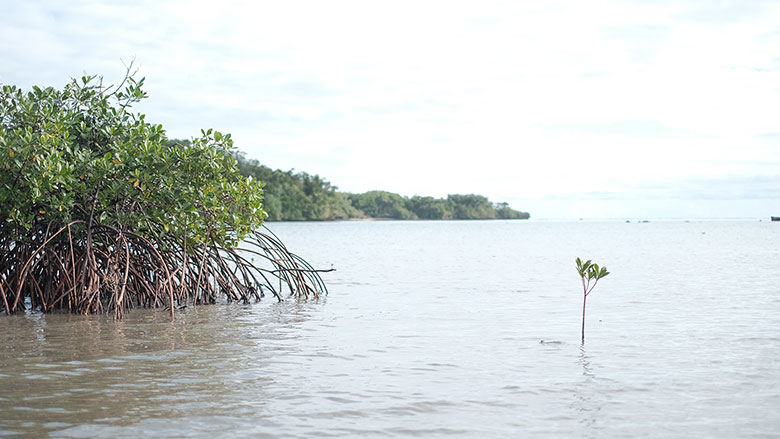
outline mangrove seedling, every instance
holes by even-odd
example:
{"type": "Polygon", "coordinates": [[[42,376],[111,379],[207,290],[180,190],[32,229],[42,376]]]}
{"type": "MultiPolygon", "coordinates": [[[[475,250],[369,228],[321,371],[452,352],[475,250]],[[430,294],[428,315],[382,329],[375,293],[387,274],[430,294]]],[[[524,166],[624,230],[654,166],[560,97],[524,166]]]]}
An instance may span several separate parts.
{"type": "Polygon", "coordinates": [[[580,276],[582,281],[583,291],[582,326],[582,342],[584,345],[585,337],[585,313],[587,296],[593,291],[599,280],[605,277],[609,274],[606,267],[601,267],[590,260],[584,262],[578,257],[576,260],[577,271],[580,276]]]}

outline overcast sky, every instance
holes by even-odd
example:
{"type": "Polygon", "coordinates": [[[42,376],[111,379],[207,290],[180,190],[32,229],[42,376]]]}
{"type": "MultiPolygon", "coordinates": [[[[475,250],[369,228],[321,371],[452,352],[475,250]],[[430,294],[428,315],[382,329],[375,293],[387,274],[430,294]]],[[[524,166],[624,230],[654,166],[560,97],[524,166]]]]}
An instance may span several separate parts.
{"type": "Polygon", "coordinates": [[[232,133],[237,148],[270,167],[317,173],[347,192],[384,189],[406,195],[445,196],[449,193],[477,193],[531,212],[533,218],[756,217],[780,215],[780,2],[752,1],[384,1],[236,2],[160,1],[0,1],[0,81],[28,88],[33,84],[60,86],[83,73],[103,75],[109,83],[122,79],[124,63],[134,59],[151,97],[137,109],[165,127],[170,137],[190,138],[206,127],[232,133]]]}

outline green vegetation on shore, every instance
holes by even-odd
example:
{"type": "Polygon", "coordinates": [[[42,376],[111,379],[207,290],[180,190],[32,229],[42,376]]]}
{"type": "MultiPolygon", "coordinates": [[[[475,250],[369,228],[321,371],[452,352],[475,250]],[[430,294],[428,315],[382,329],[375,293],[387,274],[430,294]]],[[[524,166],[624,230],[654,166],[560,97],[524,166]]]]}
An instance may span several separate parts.
{"type": "Polygon", "coordinates": [[[166,307],[171,310],[189,304],[213,304],[222,296],[228,301],[251,302],[270,292],[280,300],[284,284],[291,295],[308,297],[327,292],[318,274],[302,259],[288,252],[283,244],[262,226],[264,218],[262,183],[239,173],[231,136],[210,129],[188,142],[168,141],[162,126],[147,122],[144,115],[132,112],[132,106],[146,97],[142,80],[136,81],[129,73],[118,86],[107,86],[95,75],[72,80],[62,89],[33,87],[28,93],[15,86],[0,84],[0,307],[8,314],[31,308],[48,312],[60,309],[81,313],[112,312],[118,319],[128,307],[166,307]]]}
{"type": "Polygon", "coordinates": [[[337,220],[371,218],[406,220],[518,219],[528,219],[530,214],[512,209],[505,203],[492,203],[486,197],[479,195],[450,195],[446,198],[437,198],[421,196],[406,197],[386,191],[371,191],[360,194],[340,192],[331,183],[317,175],[300,172],[274,170],[261,164],[256,160],[248,160],[241,154],[237,154],[238,168],[242,175],[256,178],[264,184],[265,207],[270,221],[325,220],[337,220]]]}

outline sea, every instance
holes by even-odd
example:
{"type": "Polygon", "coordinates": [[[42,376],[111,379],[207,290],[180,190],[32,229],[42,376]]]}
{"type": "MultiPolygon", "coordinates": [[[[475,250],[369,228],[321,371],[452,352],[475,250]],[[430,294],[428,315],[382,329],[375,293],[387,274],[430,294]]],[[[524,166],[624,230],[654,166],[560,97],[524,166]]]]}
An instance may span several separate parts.
{"type": "Polygon", "coordinates": [[[173,322],[165,310],[132,310],[119,322],[111,316],[27,313],[0,316],[0,436],[46,438],[217,438],[516,438],[780,438],[780,223],[752,220],[555,221],[374,221],[269,223],[269,227],[293,251],[321,270],[330,294],[319,298],[189,307],[178,311],[173,322]],[[584,344],[581,339],[583,293],[575,258],[590,259],[610,270],[587,298],[584,344]]]}

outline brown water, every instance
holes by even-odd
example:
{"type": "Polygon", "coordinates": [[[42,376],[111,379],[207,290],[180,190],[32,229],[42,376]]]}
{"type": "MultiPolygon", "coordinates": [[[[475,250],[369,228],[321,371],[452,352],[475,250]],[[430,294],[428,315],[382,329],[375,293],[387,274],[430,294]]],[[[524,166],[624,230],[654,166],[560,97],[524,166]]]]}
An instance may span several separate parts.
{"type": "Polygon", "coordinates": [[[778,437],[780,425],[780,227],[769,222],[634,222],[573,222],[402,222],[273,224],[272,228],[289,246],[319,267],[338,269],[326,276],[332,295],[318,301],[194,307],[181,311],[172,323],[164,311],[133,310],[122,322],[103,316],[40,315],[0,316],[3,352],[0,361],[0,436],[48,437],[639,437],[778,437]],[[573,261],[576,256],[595,258],[612,272],[589,298],[586,346],[579,344],[581,292],[573,261]]]}

